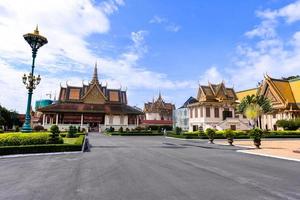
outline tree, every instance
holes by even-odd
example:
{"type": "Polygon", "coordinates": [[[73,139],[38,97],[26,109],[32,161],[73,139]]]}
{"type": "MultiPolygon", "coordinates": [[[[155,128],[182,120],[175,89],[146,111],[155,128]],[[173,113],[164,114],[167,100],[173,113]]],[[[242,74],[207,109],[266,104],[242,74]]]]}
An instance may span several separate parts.
{"type": "Polygon", "coordinates": [[[254,96],[256,95],[246,95],[248,96],[244,97],[238,107],[238,112],[242,113],[248,118],[250,122],[253,127],[254,128],[257,121],[261,116],[261,115],[272,111],[272,106],[270,101],[264,96],[260,95],[254,96]]]}
{"type": "Polygon", "coordinates": [[[4,126],[6,130],[7,129],[11,129],[15,125],[21,126],[20,120],[18,118],[18,113],[15,111],[10,111],[0,105],[0,126],[4,126]]]}

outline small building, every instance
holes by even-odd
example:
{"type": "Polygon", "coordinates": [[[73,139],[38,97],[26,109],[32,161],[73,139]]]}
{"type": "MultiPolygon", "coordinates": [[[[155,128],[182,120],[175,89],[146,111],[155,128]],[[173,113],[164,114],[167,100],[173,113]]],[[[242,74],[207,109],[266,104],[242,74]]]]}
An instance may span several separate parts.
{"type": "Polygon", "coordinates": [[[159,96],[155,101],[153,97],[152,102],[145,103],[144,106],[144,114],[145,119],[142,120],[142,125],[145,126],[168,126],[172,127],[173,123],[172,119],[173,115],[173,111],[175,110],[175,105],[171,103],[166,103],[163,99],[160,92],[159,91],[159,96]]]}
{"type": "Polygon", "coordinates": [[[139,115],[143,114],[142,112],[132,107],[127,104],[127,92],[120,89],[110,89],[99,83],[97,69],[97,65],[96,63],[92,80],[88,85],[82,85],[82,87],[69,86],[60,88],[59,98],[57,102],[48,106],[40,108],[38,111],[43,113],[42,123],[45,128],[49,129],[52,124],[55,124],[59,126],[60,130],[67,130],[70,125],[77,126],[94,131],[104,130],[107,128],[113,127],[117,130],[121,127],[130,129],[135,128],[140,124],[139,115]]]}
{"type": "Polygon", "coordinates": [[[198,102],[194,97],[190,97],[181,107],[175,110],[174,109],[173,118],[173,128],[179,127],[180,128],[184,131],[188,131],[189,129],[189,118],[188,109],[188,105],[198,102]]]}
{"type": "Polygon", "coordinates": [[[189,131],[206,130],[207,128],[211,128],[219,130],[229,129],[236,130],[249,130],[250,127],[247,119],[243,118],[243,116],[235,113],[235,108],[237,104],[238,99],[235,92],[233,88],[226,88],[224,82],[223,82],[219,84],[213,84],[209,83],[208,85],[200,85],[198,90],[197,101],[188,105],[189,117],[189,131]]]}
{"type": "Polygon", "coordinates": [[[263,129],[268,130],[277,130],[276,124],[277,120],[285,119],[286,120],[300,118],[300,78],[288,79],[276,79],[269,76],[265,74],[264,79],[260,85],[256,88],[240,91],[236,93],[239,100],[240,101],[248,95],[262,95],[266,97],[271,101],[273,110],[271,113],[263,114],[258,120],[257,126],[263,129]]]}

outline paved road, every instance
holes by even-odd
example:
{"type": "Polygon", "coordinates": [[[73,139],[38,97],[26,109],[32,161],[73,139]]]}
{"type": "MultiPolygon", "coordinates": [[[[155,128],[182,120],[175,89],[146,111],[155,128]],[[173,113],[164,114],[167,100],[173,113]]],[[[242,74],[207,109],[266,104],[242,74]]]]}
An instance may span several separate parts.
{"type": "Polygon", "coordinates": [[[160,137],[109,137],[91,133],[90,140],[92,145],[91,152],[73,155],[42,156],[8,159],[0,159],[0,199],[26,200],[41,199],[66,200],[85,199],[120,200],[187,200],[191,199],[200,200],[245,200],[300,199],[300,162],[295,162],[244,154],[236,152],[236,148],[227,146],[211,145],[203,141],[198,142],[177,140],[160,137]]]}

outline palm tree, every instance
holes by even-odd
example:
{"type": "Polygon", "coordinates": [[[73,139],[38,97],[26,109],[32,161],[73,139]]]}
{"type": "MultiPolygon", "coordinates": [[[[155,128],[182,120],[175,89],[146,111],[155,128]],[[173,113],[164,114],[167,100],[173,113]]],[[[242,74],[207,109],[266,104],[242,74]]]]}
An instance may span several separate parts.
{"type": "Polygon", "coordinates": [[[272,106],[270,100],[265,97],[266,96],[258,95],[246,95],[248,96],[244,97],[238,107],[238,112],[242,113],[249,119],[250,123],[253,127],[254,128],[257,121],[261,116],[261,115],[269,112],[272,111],[272,106]]]}

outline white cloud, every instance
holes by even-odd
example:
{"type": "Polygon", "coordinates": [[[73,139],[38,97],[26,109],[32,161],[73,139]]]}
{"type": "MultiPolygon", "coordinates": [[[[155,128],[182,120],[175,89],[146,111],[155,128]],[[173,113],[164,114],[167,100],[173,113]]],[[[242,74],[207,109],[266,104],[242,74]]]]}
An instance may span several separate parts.
{"type": "Polygon", "coordinates": [[[1,96],[0,103],[9,108],[14,108],[19,111],[23,111],[25,107],[27,97],[25,88],[21,82],[21,77],[24,72],[29,72],[31,60],[31,53],[30,48],[21,35],[34,29],[36,24],[39,24],[40,33],[48,38],[49,43],[39,50],[36,62],[36,72],[42,75],[42,79],[41,83],[34,92],[34,97],[33,102],[50,91],[56,91],[58,96],[59,82],[72,81],[69,84],[81,85],[83,79],[90,80],[90,75],[85,75],[92,73],[93,63],[98,60],[100,77],[104,83],[107,80],[109,87],[120,87],[121,84],[130,89],[139,89],[141,88],[152,89],[160,87],[169,89],[182,88],[190,86],[190,82],[178,82],[169,80],[166,74],[159,73],[149,70],[145,67],[139,65],[139,61],[147,51],[147,47],[145,39],[149,32],[143,30],[132,32],[129,38],[132,42],[128,49],[122,53],[116,58],[105,57],[101,53],[92,51],[90,47],[94,44],[88,42],[88,37],[92,34],[107,34],[110,30],[110,24],[109,15],[118,11],[120,7],[125,5],[124,0],[110,0],[97,4],[91,0],[79,0],[75,1],[71,0],[62,1],[58,0],[45,1],[31,0],[26,1],[18,0],[4,0],[0,2],[0,37],[5,39],[1,40],[0,51],[0,88],[5,88],[5,97],[1,96]],[[18,102],[11,102],[13,98],[18,102]]]}
{"type": "Polygon", "coordinates": [[[240,89],[243,89],[251,87],[255,87],[257,82],[263,79],[263,74],[267,73],[271,76],[279,78],[283,76],[298,75],[300,70],[300,31],[296,31],[292,33],[292,37],[285,38],[281,37],[279,30],[283,26],[293,26],[293,23],[300,20],[300,1],[297,1],[282,8],[275,10],[268,9],[264,11],[257,12],[257,16],[262,19],[261,24],[245,34],[251,38],[256,37],[259,39],[245,44],[237,46],[237,56],[233,62],[234,68],[228,68],[227,71],[232,82],[236,83],[240,89]]]}
{"type": "Polygon", "coordinates": [[[149,22],[150,23],[158,24],[167,23],[168,21],[168,19],[166,18],[155,15],[149,22]]]}
{"type": "Polygon", "coordinates": [[[174,24],[169,24],[171,25],[166,26],[166,30],[172,32],[177,32],[182,28],[178,25],[174,24]]]}
{"type": "Polygon", "coordinates": [[[166,31],[173,32],[178,32],[181,28],[182,27],[177,24],[174,24],[176,23],[170,21],[166,18],[156,15],[148,22],[151,24],[162,24],[164,27],[166,31]]]}
{"type": "Polygon", "coordinates": [[[216,66],[212,66],[210,67],[201,75],[200,80],[199,79],[200,84],[207,85],[208,82],[210,82],[214,84],[216,84],[222,82],[224,79],[223,75],[221,73],[216,66]]]}

